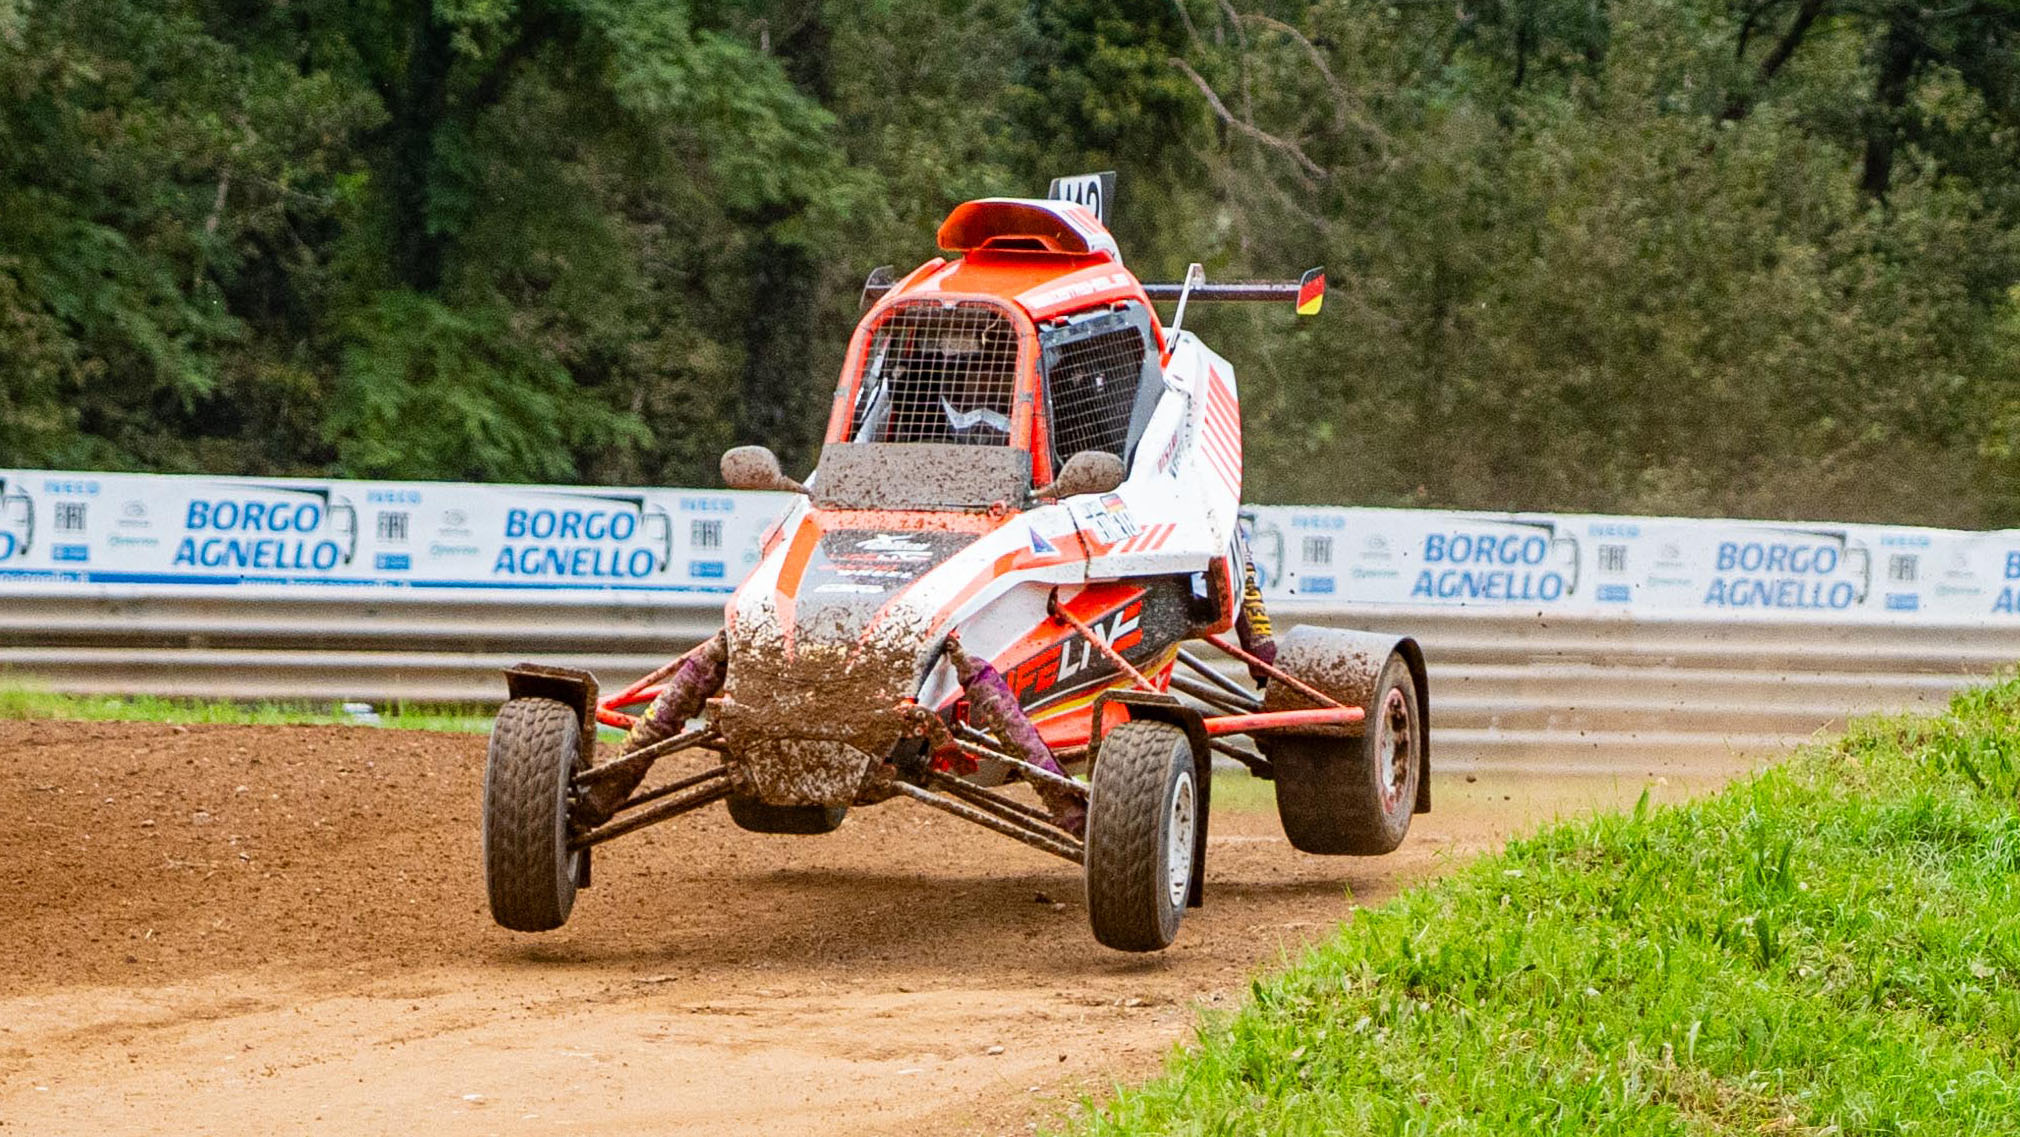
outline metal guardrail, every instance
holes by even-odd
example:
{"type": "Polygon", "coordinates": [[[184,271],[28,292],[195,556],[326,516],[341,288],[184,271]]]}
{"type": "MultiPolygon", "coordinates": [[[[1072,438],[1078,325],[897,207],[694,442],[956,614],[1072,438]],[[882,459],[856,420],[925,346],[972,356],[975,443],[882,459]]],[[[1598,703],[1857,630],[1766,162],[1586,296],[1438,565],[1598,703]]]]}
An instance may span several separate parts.
{"type": "MultiPolygon", "coordinates": [[[[1934,706],[1952,693],[2020,660],[2020,627],[1626,618],[1525,611],[1278,603],[1278,622],[1361,627],[1414,635],[1424,644],[1432,677],[1434,759],[1444,770],[1632,774],[1715,767],[1778,751],[1862,713],[1934,706]]],[[[384,592],[337,600],[162,593],[95,597],[14,591],[0,605],[0,670],[64,691],[232,698],[488,703],[502,696],[501,668],[527,658],[588,668],[613,681],[643,673],[712,632],[719,622],[721,598],[557,604],[533,594],[467,599],[384,592]]]]}

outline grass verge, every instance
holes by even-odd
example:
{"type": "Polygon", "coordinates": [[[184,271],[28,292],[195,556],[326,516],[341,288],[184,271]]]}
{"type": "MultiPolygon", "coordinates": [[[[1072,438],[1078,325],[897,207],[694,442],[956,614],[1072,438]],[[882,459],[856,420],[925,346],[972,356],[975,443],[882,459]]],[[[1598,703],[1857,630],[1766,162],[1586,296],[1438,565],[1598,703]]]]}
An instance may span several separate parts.
{"type": "Polygon", "coordinates": [[[135,721],[180,723],[253,724],[325,724],[374,725],[392,728],[480,732],[489,731],[492,712],[486,708],[395,705],[375,708],[376,718],[348,713],[339,705],[277,702],[243,703],[221,700],[177,699],[148,696],[97,696],[60,694],[23,684],[0,685],[0,720],[51,719],[82,721],[135,721]]]}
{"type": "Polygon", "coordinates": [[[1126,1091],[1074,1127],[1081,1134],[2020,1134],[2020,681],[1959,695],[1944,716],[1863,721],[1846,736],[1698,802],[1560,824],[1356,918],[1285,973],[1254,982],[1247,1007],[1209,1025],[1160,1080],[1126,1091]]]}

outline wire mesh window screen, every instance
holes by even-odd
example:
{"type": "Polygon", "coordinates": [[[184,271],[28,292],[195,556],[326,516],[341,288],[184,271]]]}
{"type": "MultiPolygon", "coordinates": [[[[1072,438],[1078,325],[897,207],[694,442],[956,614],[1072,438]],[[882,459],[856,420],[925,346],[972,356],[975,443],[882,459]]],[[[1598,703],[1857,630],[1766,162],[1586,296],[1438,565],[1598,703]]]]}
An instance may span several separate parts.
{"type": "Polygon", "coordinates": [[[1131,418],[1143,373],[1145,342],[1140,332],[1131,326],[1062,344],[1049,368],[1047,394],[1055,456],[1060,462],[1083,450],[1098,450],[1125,457],[1131,418]]]}
{"type": "Polygon", "coordinates": [[[850,437],[858,442],[1005,445],[1009,441],[1018,365],[1018,340],[1015,327],[1004,313],[991,305],[970,303],[948,306],[935,300],[899,304],[886,315],[873,335],[850,437]]]}

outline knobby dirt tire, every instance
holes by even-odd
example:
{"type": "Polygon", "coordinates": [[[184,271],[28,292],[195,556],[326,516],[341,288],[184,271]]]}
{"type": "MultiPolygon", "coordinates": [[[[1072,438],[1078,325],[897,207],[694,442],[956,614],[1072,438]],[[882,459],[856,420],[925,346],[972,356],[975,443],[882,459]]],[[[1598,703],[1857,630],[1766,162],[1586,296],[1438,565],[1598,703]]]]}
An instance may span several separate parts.
{"type": "Polygon", "coordinates": [[[556,929],[566,921],[574,902],[581,852],[569,852],[570,780],[580,764],[580,718],[575,710],[562,702],[542,697],[507,700],[497,715],[490,738],[484,783],[483,852],[489,905],[496,923],[514,931],[535,932],[556,929]]]}
{"type": "Polygon", "coordinates": [[[1085,842],[1085,882],[1090,923],[1097,942],[1116,950],[1143,952],[1164,949],[1174,940],[1183,916],[1190,879],[1194,827],[1204,822],[1199,812],[1202,798],[1187,732],[1172,724],[1139,720],[1122,724],[1103,736],[1092,771],[1085,842]],[[1182,854],[1174,850],[1175,803],[1182,792],[1190,797],[1190,824],[1181,836],[1182,854]]]}
{"type": "Polygon", "coordinates": [[[1257,740],[1272,765],[1278,813],[1287,838],[1295,849],[1314,854],[1372,856],[1393,852],[1406,837],[1414,811],[1425,738],[1414,679],[1404,658],[1391,654],[1379,675],[1364,732],[1358,737],[1274,735],[1257,740]]]}
{"type": "Polygon", "coordinates": [[[767,804],[751,796],[732,795],[727,800],[728,811],[734,823],[746,831],[772,834],[815,835],[830,833],[840,826],[848,811],[848,806],[796,805],[780,806],[767,804]]]}

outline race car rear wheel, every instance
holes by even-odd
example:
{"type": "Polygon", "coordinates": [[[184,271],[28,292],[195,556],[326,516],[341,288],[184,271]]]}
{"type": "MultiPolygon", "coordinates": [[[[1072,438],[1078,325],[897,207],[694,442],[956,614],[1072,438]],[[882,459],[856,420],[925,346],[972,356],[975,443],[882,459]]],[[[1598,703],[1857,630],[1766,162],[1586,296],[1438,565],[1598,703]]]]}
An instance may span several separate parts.
{"type": "Polygon", "coordinates": [[[1104,946],[1123,951],[1155,951],[1170,945],[1177,932],[1186,906],[1203,797],[1186,731],[1168,723],[1137,720],[1116,727],[1102,738],[1091,776],[1085,844],[1085,873],[1088,910],[1094,936],[1104,946]]]}
{"type": "Polygon", "coordinates": [[[840,826],[848,811],[848,806],[795,805],[781,806],[767,804],[752,796],[732,795],[727,799],[728,811],[734,823],[746,831],[775,834],[814,835],[830,833],[840,826]]]}
{"type": "Polygon", "coordinates": [[[1269,735],[1256,740],[1273,767],[1278,813],[1292,847],[1308,853],[1370,856],[1393,852],[1406,836],[1415,806],[1423,762],[1424,731],[1414,678],[1404,657],[1392,653],[1379,674],[1364,731],[1358,738],[1315,735],[1269,735]]]}
{"type": "Polygon", "coordinates": [[[571,799],[570,780],[582,763],[580,743],[581,722],[576,710],[557,700],[542,698],[509,699],[497,714],[489,741],[484,787],[482,842],[489,906],[497,923],[515,931],[536,932],[559,928],[570,914],[586,852],[568,850],[571,799]]]}

